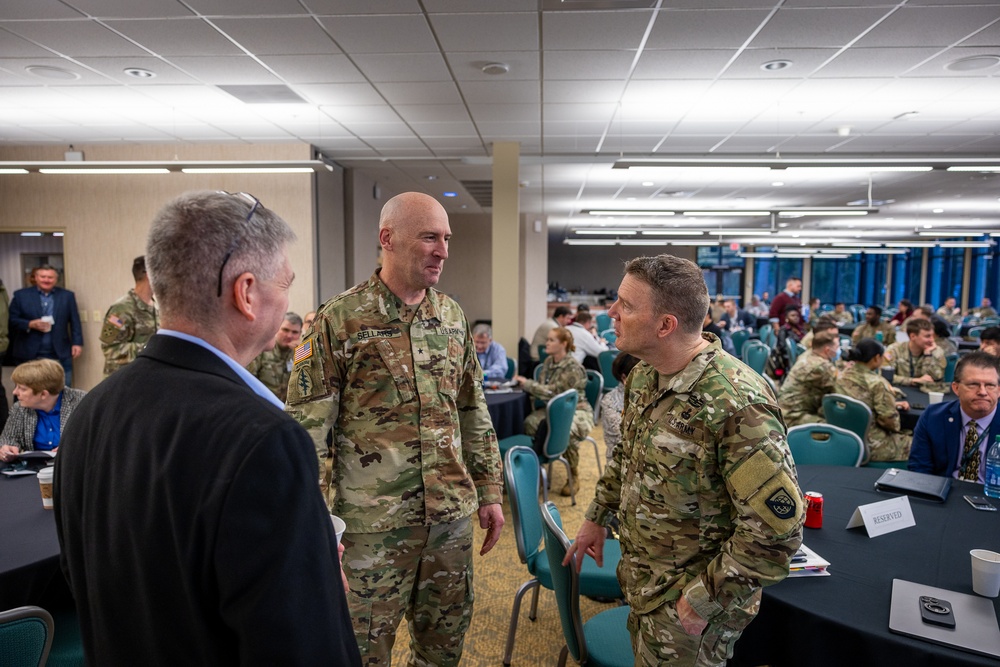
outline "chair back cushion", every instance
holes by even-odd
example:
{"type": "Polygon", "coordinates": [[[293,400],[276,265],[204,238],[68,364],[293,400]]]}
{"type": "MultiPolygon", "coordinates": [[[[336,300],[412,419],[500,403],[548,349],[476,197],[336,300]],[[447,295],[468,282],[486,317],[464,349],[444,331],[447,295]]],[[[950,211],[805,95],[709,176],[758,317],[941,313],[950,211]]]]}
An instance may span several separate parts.
{"type": "Polygon", "coordinates": [[[578,392],[574,389],[570,389],[555,396],[548,401],[546,411],[549,433],[542,452],[542,462],[547,463],[552,460],[558,459],[568,448],[573,419],[578,401],[578,392]]]}
{"type": "MultiPolygon", "coordinates": [[[[871,408],[863,402],[852,397],[837,393],[832,393],[824,396],[822,402],[824,419],[830,424],[850,431],[858,435],[864,443],[868,442],[867,435],[873,421],[873,416],[871,408]]],[[[868,454],[868,448],[866,444],[866,458],[868,454]]]]}
{"type": "Polygon", "coordinates": [[[0,665],[7,667],[38,667],[46,664],[52,643],[54,625],[51,615],[40,607],[24,606],[0,612],[0,665]]]}
{"type": "Polygon", "coordinates": [[[515,446],[507,452],[504,463],[504,470],[518,554],[521,559],[528,567],[529,571],[534,577],[542,539],[542,520],[538,505],[540,468],[538,457],[532,449],[524,446],[515,446]]]}
{"type": "Polygon", "coordinates": [[[856,433],[828,424],[806,424],[789,428],[786,436],[795,465],[836,465],[858,467],[861,463],[864,452],[864,444],[856,433]]]}
{"type": "Polygon", "coordinates": [[[588,657],[579,607],[579,582],[575,567],[561,565],[570,543],[562,529],[560,515],[554,503],[548,502],[541,507],[545,553],[549,563],[555,595],[564,637],[569,654],[580,664],[585,664],[588,657]]]}

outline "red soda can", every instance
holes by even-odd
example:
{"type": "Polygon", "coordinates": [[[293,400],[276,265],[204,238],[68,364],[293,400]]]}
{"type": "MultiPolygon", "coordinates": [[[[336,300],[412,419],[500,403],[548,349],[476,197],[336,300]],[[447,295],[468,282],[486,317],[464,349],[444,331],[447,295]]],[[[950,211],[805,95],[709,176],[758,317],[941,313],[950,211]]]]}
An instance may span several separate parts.
{"type": "Polygon", "coordinates": [[[805,527],[812,528],[821,528],[823,520],[823,497],[821,493],[815,492],[805,492],[806,506],[806,512],[805,527]]]}

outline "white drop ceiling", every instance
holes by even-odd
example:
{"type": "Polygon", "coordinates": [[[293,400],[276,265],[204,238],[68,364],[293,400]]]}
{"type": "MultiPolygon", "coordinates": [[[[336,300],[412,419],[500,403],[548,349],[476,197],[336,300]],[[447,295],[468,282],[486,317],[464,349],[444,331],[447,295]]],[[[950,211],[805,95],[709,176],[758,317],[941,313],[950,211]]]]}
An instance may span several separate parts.
{"type": "MultiPolygon", "coordinates": [[[[560,0],[4,0],[0,5],[0,145],[51,144],[86,150],[87,143],[189,143],[303,141],[342,165],[366,171],[392,189],[418,189],[440,197],[451,212],[484,210],[461,183],[489,180],[492,142],[521,143],[521,210],[548,218],[555,239],[573,235],[571,224],[632,226],[635,220],[600,220],[582,212],[591,209],[765,209],[830,206],[874,200],[879,213],[863,218],[797,218],[782,233],[798,230],[883,230],[879,240],[915,239],[917,230],[944,228],[1000,232],[1000,174],[934,171],[925,173],[718,172],[701,169],[611,169],[617,158],[780,158],[917,158],[942,163],[955,158],[1000,159],[1000,4],[995,0],[652,0],[641,2],[560,0]],[[305,101],[290,105],[247,105],[219,89],[231,85],[285,85],[305,101]],[[979,69],[953,69],[953,62],[980,56],[979,69]],[[481,68],[491,61],[507,65],[507,74],[486,74],[481,68]],[[156,77],[141,79],[125,74],[127,68],[146,69],[156,77]],[[763,63],[789,60],[785,69],[764,70],[763,63]]],[[[767,219],[672,217],[660,226],[706,229],[768,225],[767,219]]]]}

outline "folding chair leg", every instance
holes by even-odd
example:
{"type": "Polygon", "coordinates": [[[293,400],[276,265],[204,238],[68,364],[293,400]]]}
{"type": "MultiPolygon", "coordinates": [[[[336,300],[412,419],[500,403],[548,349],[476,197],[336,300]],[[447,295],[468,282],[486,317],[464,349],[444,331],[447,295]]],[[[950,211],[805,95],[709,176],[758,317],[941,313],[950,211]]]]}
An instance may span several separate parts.
{"type": "Polygon", "coordinates": [[[529,614],[529,618],[532,622],[536,621],[537,617],[537,609],[539,597],[541,586],[539,585],[534,588],[532,596],[532,602],[529,614]]]}
{"type": "Polygon", "coordinates": [[[602,457],[600,452],[599,447],[596,441],[593,437],[589,436],[585,439],[591,441],[594,447],[595,455],[597,464],[599,476],[600,478],[603,474],[602,457]]]}
{"type": "Polygon", "coordinates": [[[540,467],[543,503],[548,502],[548,476],[545,467],[540,467]]]}
{"type": "Polygon", "coordinates": [[[575,497],[572,472],[570,466],[568,462],[563,456],[558,459],[565,466],[567,477],[567,482],[571,491],[571,505],[573,506],[577,505],[575,497]]]}
{"type": "Polygon", "coordinates": [[[524,595],[529,589],[534,588],[534,593],[536,604],[540,584],[537,578],[534,578],[521,585],[516,594],[514,600],[505,648],[503,663],[506,667],[510,666],[514,645],[515,635],[518,622],[521,601],[524,595]]]}
{"type": "Polygon", "coordinates": [[[558,667],[565,667],[567,662],[568,654],[568,646],[564,645],[560,653],[558,664],[558,667]]]}

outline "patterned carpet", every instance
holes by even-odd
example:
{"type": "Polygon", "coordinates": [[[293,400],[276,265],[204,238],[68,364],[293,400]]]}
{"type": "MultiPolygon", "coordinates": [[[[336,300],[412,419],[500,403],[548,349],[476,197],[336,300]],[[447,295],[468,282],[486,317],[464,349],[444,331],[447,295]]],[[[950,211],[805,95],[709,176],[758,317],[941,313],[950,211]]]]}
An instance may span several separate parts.
{"type": "MultiPolygon", "coordinates": [[[[470,629],[466,637],[462,667],[480,667],[501,665],[514,595],[521,585],[530,578],[527,570],[518,557],[509,505],[505,500],[504,511],[506,522],[501,539],[495,548],[483,558],[477,555],[485,533],[476,526],[475,535],[477,554],[474,558],[475,609],[470,629]]],[[[528,617],[531,594],[524,595],[511,665],[519,667],[550,667],[556,664],[564,642],[558,614],[552,592],[544,589],[540,592],[537,621],[531,622],[528,617]]],[[[583,519],[583,514],[591,501],[598,476],[592,443],[586,441],[581,444],[580,468],[581,484],[576,507],[571,506],[571,499],[558,494],[565,482],[565,469],[559,464],[553,467],[554,480],[552,485],[555,490],[550,496],[559,508],[567,534],[573,539],[583,519]]],[[[400,667],[405,665],[409,654],[409,635],[403,623],[400,627],[393,653],[393,664],[400,667]]],[[[613,607],[613,604],[599,604],[583,597],[580,604],[584,620],[596,613],[613,607]]],[[[604,454],[603,435],[599,426],[593,433],[602,458],[604,454]]]]}

